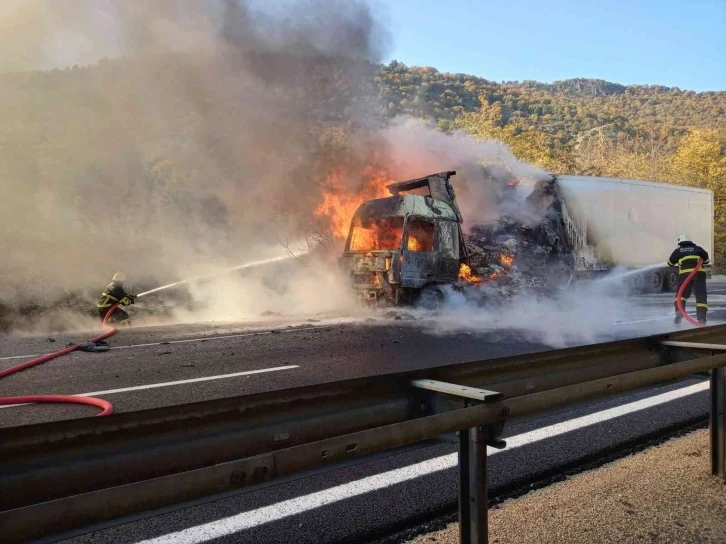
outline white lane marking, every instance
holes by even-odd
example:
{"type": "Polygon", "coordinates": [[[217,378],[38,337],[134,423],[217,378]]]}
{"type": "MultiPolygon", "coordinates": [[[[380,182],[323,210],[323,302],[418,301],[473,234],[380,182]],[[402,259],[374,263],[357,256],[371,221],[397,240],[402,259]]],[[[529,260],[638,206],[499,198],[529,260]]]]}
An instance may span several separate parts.
{"type": "Polygon", "coordinates": [[[38,357],[41,355],[39,354],[30,354],[28,355],[12,356],[0,358],[0,360],[11,360],[16,359],[33,358],[38,357]]]}
{"type": "Polygon", "coordinates": [[[112,350],[125,349],[172,344],[187,343],[201,341],[217,340],[224,339],[237,338],[275,334],[289,333],[293,332],[314,330],[317,329],[321,329],[324,327],[299,327],[299,328],[272,330],[262,330],[257,332],[233,334],[232,335],[214,336],[189,339],[166,341],[152,343],[118,346],[110,348],[112,350]]]}
{"type": "MultiPolygon", "coordinates": [[[[324,326],[313,326],[309,327],[301,327],[289,329],[271,330],[262,330],[257,332],[233,334],[231,335],[203,337],[198,338],[179,340],[163,341],[151,343],[137,344],[119,346],[111,347],[110,350],[129,349],[134,348],[155,346],[171,344],[189,343],[193,342],[225,339],[278,334],[319,329],[323,329],[324,326]]],[[[5,357],[0,357],[0,361],[5,360],[39,357],[39,354],[24,355],[5,357]]]]}
{"type": "Polygon", "coordinates": [[[632,324],[653,321],[671,319],[673,320],[674,314],[670,314],[666,317],[658,317],[641,319],[637,320],[625,321],[618,321],[610,324],[614,326],[619,325],[632,324]]]}
{"type": "MultiPolygon", "coordinates": [[[[138,544],[195,544],[209,541],[234,534],[244,530],[299,514],[343,500],[358,496],[438,472],[457,467],[457,453],[441,456],[401,468],[378,474],[268,506],[249,511],[139,542],[138,544]]],[[[507,444],[506,451],[566,433],[704,391],[709,389],[708,381],[697,384],[577,418],[506,438],[507,444]]],[[[493,455],[503,451],[488,448],[488,454],[493,455]]]]}
{"type": "MultiPolygon", "coordinates": [[[[72,396],[92,396],[107,395],[124,392],[135,391],[195,383],[244,376],[299,368],[299,365],[288,365],[284,366],[233,373],[229,374],[209,376],[197,378],[143,385],[117,389],[84,393],[71,395],[72,396]]],[[[0,409],[25,405],[23,404],[0,405],[0,409]]]]}
{"type": "MultiPolygon", "coordinates": [[[[262,330],[255,332],[234,334],[230,335],[202,337],[189,339],[165,341],[151,343],[137,344],[110,347],[110,350],[116,350],[127,349],[194,342],[248,337],[275,334],[289,333],[301,331],[307,331],[321,329],[329,326],[323,325],[321,326],[300,327],[289,329],[262,330]]],[[[621,325],[668,319],[672,318],[674,314],[670,314],[666,317],[657,317],[631,321],[622,321],[611,323],[611,325],[621,325]]],[[[16,356],[0,357],[0,361],[40,357],[43,354],[29,354],[16,356]]],[[[721,308],[711,308],[712,311],[721,308]]]]}
{"type": "MultiPolygon", "coordinates": [[[[662,317],[658,317],[646,318],[637,320],[625,321],[618,321],[611,324],[613,326],[620,325],[641,323],[645,322],[663,320],[673,319],[675,317],[675,313],[670,313],[666,316],[662,317]]],[[[711,314],[712,313],[717,310],[722,310],[722,308],[710,307],[709,309],[711,314]]],[[[696,313],[691,312],[687,312],[691,317],[696,317],[696,313]]]]}
{"type": "Polygon", "coordinates": [[[209,381],[217,380],[236,377],[250,375],[259,374],[292,369],[299,368],[299,365],[287,365],[284,366],[240,372],[228,374],[211,376],[189,379],[136,386],[111,390],[93,392],[77,394],[72,396],[89,396],[106,395],[124,392],[134,391],[179,385],[209,381]]]}

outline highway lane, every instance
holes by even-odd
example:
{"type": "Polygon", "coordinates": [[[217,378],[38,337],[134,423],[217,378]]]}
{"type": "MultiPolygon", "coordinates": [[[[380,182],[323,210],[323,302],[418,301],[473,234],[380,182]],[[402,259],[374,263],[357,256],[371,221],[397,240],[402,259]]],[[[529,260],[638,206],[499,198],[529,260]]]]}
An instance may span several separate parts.
{"type": "MultiPolygon", "coordinates": [[[[412,450],[282,483],[134,521],[68,539],[65,544],[115,543],[124,544],[198,544],[212,542],[216,544],[246,543],[253,544],[302,543],[317,544],[367,542],[455,509],[457,494],[456,450],[453,437],[448,437],[443,443],[412,450]]],[[[705,416],[708,407],[707,382],[696,378],[680,383],[641,391],[508,424],[504,434],[509,446],[503,451],[490,449],[489,471],[492,497],[517,486],[525,487],[543,478],[566,478],[566,472],[603,454],[625,447],[638,447],[645,440],[687,423],[692,424],[705,416]]]]}
{"type": "MultiPolygon", "coordinates": [[[[109,351],[105,353],[76,353],[46,364],[0,380],[0,396],[49,393],[65,393],[72,394],[116,389],[293,365],[293,369],[150,389],[137,390],[101,396],[112,402],[118,412],[200,401],[392,372],[546,349],[542,344],[518,339],[513,335],[491,335],[456,334],[443,337],[433,336],[417,326],[366,323],[298,329],[287,329],[217,340],[212,337],[185,343],[109,351]]],[[[0,409],[0,425],[14,425],[94,414],[93,410],[82,407],[50,406],[23,406],[0,409]]],[[[149,339],[142,335],[141,342],[149,339]]]]}
{"type": "MultiPolygon", "coordinates": [[[[493,324],[491,329],[440,328],[442,315],[431,319],[406,311],[388,315],[289,317],[234,324],[224,323],[141,328],[120,333],[111,340],[115,350],[100,354],[78,353],[0,381],[0,395],[56,392],[77,393],[130,389],[100,396],[112,401],[119,412],[238,395],[322,382],[549,349],[560,346],[536,331],[506,328],[493,324]]],[[[180,542],[321,543],[366,541],[451,509],[457,496],[452,440],[387,456],[382,458],[136,521],[72,539],[71,544],[91,542],[180,542]]],[[[509,424],[505,432],[514,447],[491,456],[492,485],[497,489],[527,482],[565,467],[705,416],[708,404],[703,382],[693,381],[651,389],[509,424]]],[[[609,320],[594,336],[601,341],[674,330],[669,294],[631,298],[628,311],[609,320]]],[[[0,426],[91,415],[86,408],[24,406],[0,409],[0,426]]],[[[8,366],[24,359],[3,359],[42,352],[48,345],[43,337],[3,340],[0,366],[8,366]]],[[[726,321],[726,294],[712,292],[712,323],[726,321]]],[[[570,343],[585,343],[590,334],[573,336],[570,343]]],[[[58,335],[56,345],[68,340],[58,335]]]]}
{"type": "MultiPolygon", "coordinates": [[[[75,353],[0,380],[0,396],[31,394],[75,394],[105,392],[98,395],[114,403],[117,413],[274,390],[325,382],[546,350],[556,347],[636,336],[673,330],[670,293],[629,298],[627,312],[613,316],[586,334],[580,334],[564,315],[552,317],[564,319],[559,329],[574,329],[571,338],[557,338],[555,343],[536,326],[526,330],[503,327],[487,320],[472,327],[453,317],[457,311],[443,312],[434,317],[406,310],[391,312],[381,311],[354,316],[292,316],[237,323],[214,323],[141,328],[121,331],[110,339],[113,349],[105,353],[75,353]]],[[[0,340],[0,368],[10,367],[36,354],[63,347],[67,341],[80,341],[90,333],[77,333],[73,335],[55,335],[53,344],[46,342],[46,337],[5,337],[0,340]]],[[[46,405],[0,408],[0,427],[94,415],[94,408],[46,405]]],[[[711,318],[714,323],[726,318],[726,285],[711,284],[711,318]]]]}

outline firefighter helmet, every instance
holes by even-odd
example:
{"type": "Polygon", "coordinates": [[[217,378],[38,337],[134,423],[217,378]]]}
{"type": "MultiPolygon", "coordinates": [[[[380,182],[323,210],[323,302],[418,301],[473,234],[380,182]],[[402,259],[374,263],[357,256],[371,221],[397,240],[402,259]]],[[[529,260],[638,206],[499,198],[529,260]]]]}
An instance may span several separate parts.
{"type": "Polygon", "coordinates": [[[119,273],[115,273],[112,279],[112,281],[117,282],[125,282],[126,280],[126,274],[121,272],[117,272],[119,273]]]}
{"type": "Polygon", "coordinates": [[[678,236],[678,243],[680,244],[686,242],[692,242],[692,241],[689,235],[684,233],[678,236]]]}

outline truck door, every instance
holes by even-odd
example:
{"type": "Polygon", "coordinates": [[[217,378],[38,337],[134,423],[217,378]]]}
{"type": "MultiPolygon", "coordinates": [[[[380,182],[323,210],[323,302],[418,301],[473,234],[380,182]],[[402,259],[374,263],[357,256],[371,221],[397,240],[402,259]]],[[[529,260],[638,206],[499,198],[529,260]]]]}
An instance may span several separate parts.
{"type": "Polygon", "coordinates": [[[437,255],[437,275],[436,282],[452,283],[458,280],[460,261],[460,255],[459,224],[454,221],[448,221],[440,220],[436,222],[436,230],[434,244],[434,249],[437,255]]]}
{"type": "Polygon", "coordinates": [[[409,217],[406,226],[402,263],[401,282],[402,286],[410,288],[420,288],[429,283],[436,281],[439,261],[438,255],[435,250],[436,226],[434,220],[420,217],[409,217]]]}

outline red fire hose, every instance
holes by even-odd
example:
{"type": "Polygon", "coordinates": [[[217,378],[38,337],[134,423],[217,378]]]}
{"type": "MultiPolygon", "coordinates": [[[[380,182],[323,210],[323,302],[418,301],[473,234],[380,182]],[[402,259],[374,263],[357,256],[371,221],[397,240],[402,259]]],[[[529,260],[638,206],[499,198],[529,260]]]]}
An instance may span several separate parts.
{"type": "Polygon", "coordinates": [[[685,312],[681,298],[685,289],[691,282],[702,267],[703,261],[704,260],[700,259],[692,272],[688,276],[679,289],[676,296],[676,304],[679,311],[684,318],[690,323],[699,327],[705,327],[706,325],[695,320],[685,312]]]}
{"type": "MultiPolygon", "coordinates": [[[[92,397],[59,395],[43,395],[41,396],[30,396],[0,397],[0,405],[22,404],[35,403],[71,403],[95,406],[103,410],[96,416],[106,416],[113,413],[113,408],[112,404],[104,400],[92,397]]],[[[56,352],[45,355],[4,370],[0,371],[0,379],[9,375],[46,362],[77,350],[81,344],[77,344],[56,352]]],[[[108,320],[113,312],[120,303],[116,303],[109,310],[104,317],[103,324],[106,332],[92,339],[91,342],[97,342],[105,339],[113,335],[117,330],[108,324],[108,320]]]]}

